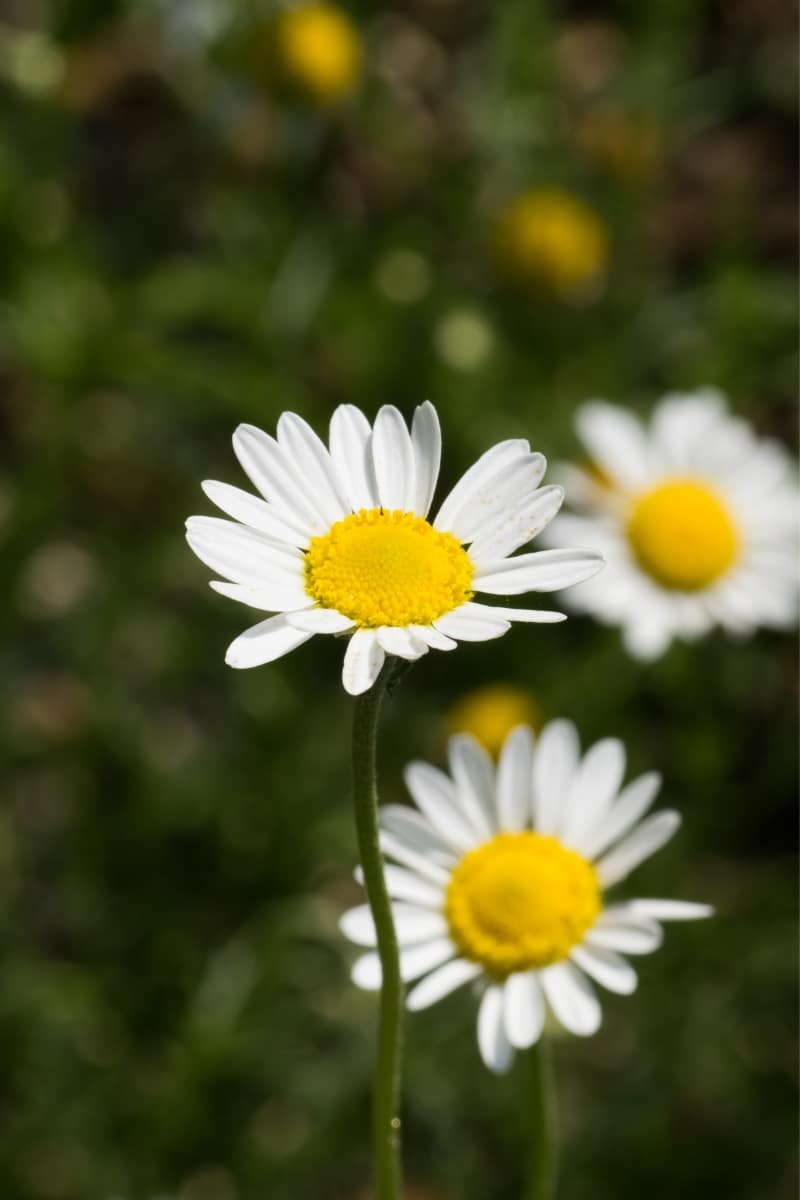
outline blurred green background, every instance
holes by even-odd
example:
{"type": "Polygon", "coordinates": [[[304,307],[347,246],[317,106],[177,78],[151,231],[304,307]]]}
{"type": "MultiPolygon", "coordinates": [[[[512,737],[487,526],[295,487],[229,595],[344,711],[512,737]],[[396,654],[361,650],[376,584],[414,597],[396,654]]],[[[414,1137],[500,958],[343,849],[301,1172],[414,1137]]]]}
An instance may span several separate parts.
{"type": "MultiPolygon", "coordinates": [[[[211,511],[198,486],[205,477],[243,484],[229,441],[240,420],[272,428],[282,409],[298,410],[322,431],[335,404],[437,403],[445,432],[444,487],[494,440],[525,435],[552,459],[577,453],[571,420],[579,402],[599,394],[646,412],[662,391],[713,383],[763,432],[793,442],[796,386],[795,15],[779,0],[652,0],[649,4],[442,0],[352,5],[304,32],[268,0],[0,0],[0,510],[4,783],[0,811],[0,1196],[16,1200],[368,1200],[367,1115],[375,998],[352,989],[337,915],[357,897],[347,749],[352,705],[340,687],[341,644],[319,638],[274,666],[237,674],[223,666],[224,649],[252,615],[214,594],[182,538],[185,515],[211,511]],[[556,233],[525,270],[507,205],[532,188],[549,196],[556,233]]],[[[625,658],[617,633],[577,618],[552,629],[521,626],[500,641],[429,657],[412,671],[387,709],[381,755],[385,800],[402,799],[401,765],[412,756],[441,760],[450,707],[471,688],[501,681],[527,690],[544,716],[572,715],[585,737],[623,736],[633,771],[658,768],[686,826],[673,844],[634,876],[635,892],[712,901],[716,920],[669,930],[664,951],[644,961],[635,998],[606,997],[601,1035],[557,1044],[565,1200],[784,1199],[795,1195],[795,653],[792,639],[768,634],[739,645],[718,635],[646,667],[625,658]]],[[[526,1124],[520,1072],[498,1081],[477,1060],[474,1004],[465,991],[409,1021],[405,1103],[408,1200],[510,1200],[519,1196],[526,1124]]]]}

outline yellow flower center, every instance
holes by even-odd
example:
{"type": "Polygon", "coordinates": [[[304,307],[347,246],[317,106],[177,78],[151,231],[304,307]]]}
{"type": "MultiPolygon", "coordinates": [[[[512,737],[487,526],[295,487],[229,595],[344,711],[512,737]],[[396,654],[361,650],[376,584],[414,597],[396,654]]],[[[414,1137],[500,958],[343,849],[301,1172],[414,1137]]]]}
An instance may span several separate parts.
{"type": "Polygon", "coordinates": [[[334,609],[355,621],[359,627],[426,625],[469,600],[472,595],[473,566],[465,550],[452,534],[435,530],[424,518],[397,510],[391,512],[379,509],[361,510],[336,523],[326,534],[313,538],[305,559],[306,592],[322,607],[334,609]]]}
{"type": "Polygon", "coordinates": [[[704,589],[728,570],[736,560],[739,552],[739,535],[731,515],[715,493],[705,485],[688,480],[676,479],[664,483],[639,498],[629,519],[627,533],[634,555],[643,569],[665,587],[688,592],[704,589]]]}
{"type": "Polygon", "coordinates": [[[278,50],[284,69],[293,79],[321,102],[334,102],[352,90],[358,80],[361,64],[361,45],[355,27],[343,11],[326,3],[308,3],[288,10],[282,17],[278,26],[278,50]]]}
{"type": "Polygon", "coordinates": [[[591,864],[554,838],[530,832],[500,834],[462,858],[453,872],[446,897],[445,910],[453,940],[466,958],[481,963],[491,976],[502,979],[515,972],[541,968],[565,958],[594,922],[601,908],[599,881],[591,864]]]}
{"type": "Polygon", "coordinates": [[[448,719],[450,733],[469,732],[494,756],[498,757],[507,734],[517,725],[526,724],[538,730],[542,723],[539,711],[534,699],[528,692],[510,685],[496,684],[477,689],[463,697],[453,708],[448,719]]]}
{"type": "Polygon", "coordinates": [[[497,265],[505,276],[520,283],[539,281],[557,292],[568,295],[592,285],[604,274],[609,253],[608,236],[598,217],[575,196],[555,190],[544,189],[527,192],[520,196],[501,213],[494,230],[494,247],[497,265]]]}

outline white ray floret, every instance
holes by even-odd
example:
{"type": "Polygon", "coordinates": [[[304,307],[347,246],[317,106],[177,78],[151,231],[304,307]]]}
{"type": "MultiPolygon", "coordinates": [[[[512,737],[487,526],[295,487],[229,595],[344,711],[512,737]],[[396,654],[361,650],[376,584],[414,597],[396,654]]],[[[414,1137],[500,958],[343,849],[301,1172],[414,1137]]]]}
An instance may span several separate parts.
{"type": "Polygon", "coordinates": [[[563,466],[560,473],[575,513],[560,515],[546,532],[551,544],[589,547],[604,555],[607,565],[601,576],[571,591],[566,603],[573,611],[589,613],[603,623],[622,627],[626,649],[635,657],[652,660],[664,653],[673,639],[694,640],[718,626],[735,635],[749,635],[759,627],[786,629],[797,621],[798,579],[797,537],[798,497],[795,470],[787,452],[776,442],[758,438],[745,421],[730,414],[723,396],[710,388],[693,393],[668,395],[657,405],[647,428],[634,415],[604,402],[592,402],[579,409],[575,426],[589,458],[590,467],[563,466]]]}
{"type": "Polygon", "coordinates": [[[259,495],[213,480],[202,484],[207,496],[229,519],[194,516],[187,521],[187,540],[197,556],[221,577],[210,585],[223,595],[270,615],[244,632],[231,643],[225,660],[233,667],[248,668],[272,662],[317,634],[349,635],[343,670],[345,690],[357,695],[371,688],[388,654],[413,661],[432,649],[453,650],[459,641],[485,641],[504,635],[514,623],[550,623],[564,620],[564,613],[509,606],[494,599],[568,587],[591,577],[602,565],[602,556],[593,550],[555,548],[516,555],[555,515],[563,501],[563,488],[540,485],[547,462],[522,439],[510,439],[489,449],[463,476],[443,502],[435,518],[428,520],[439,473],[442,439],[436,409],[428,401],[417,408],[409,430],[399,410],[390,405],[381,408],[372,426],[359,408],[343,404],[332,414],[328,447],[300,416],[285,412],[278,422],[276,438],[251,425],[240,425],[233,437],[234,452],[259,495]],[[493,598],[492,604],[477,601],[480,594],[493,598]]]}
{"type": "MultiPolygon", "coordinates": [[[[515,1051],[533,1045],[543,1033],[548,1011],[568,1032],[587,1037],[598,1030],[603,1013],[595,988],[627,996],[637,987],[637,974],[627,957],[653,953],[663,941],[662,922],[698,920],[712,914],[709,905],[679,900],[645,899],[609,902],[606,892],[664,844],[679,827],[679,815],[670,809],[645,817],[659,787],[660,777],[650,771],[624,786],[625,750],[619,739],[603,738],[582,755],[573,723],[559,719],[546,726],[537,739],[527,726],[518,726],[506,737],[497,766],[468,734],[449,740],[449,775],[424,762],[410,763],[404,776],[415,807],[387,806],[381,812],[381,845],[389,862],[385,869],[399,944],[402,979],[412,985],[406,999],[409,1010],[423,1010],[469,982],[478,990],[477,1042],[486,1066],[499,1073],[509,1068],[515,1051]]],[[[378,989],[381,981],[375,929],[367,904],[346,911],[340,922],[346,937],[367,951],[354,963],[353,979],[361,988],[378,989]]]]}

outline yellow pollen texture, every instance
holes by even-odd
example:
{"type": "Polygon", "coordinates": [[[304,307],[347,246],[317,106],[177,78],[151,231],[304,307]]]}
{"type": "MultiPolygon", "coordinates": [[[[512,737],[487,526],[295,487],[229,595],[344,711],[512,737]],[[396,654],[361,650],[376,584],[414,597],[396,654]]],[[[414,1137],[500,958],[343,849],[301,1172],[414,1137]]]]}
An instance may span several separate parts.
{"type": "Polygon", "coordinates": [[[389,512],[378,508],[356,512],[333,525],[328,533],[312,539],[305,561],[306,592],[322,607],[334,609],[350,618],[360,627],[426,625],[469,600],[472,595],[473,566],[465,550],[453,535],[435,530],[425,519],[399,510],[389,512]]]}
{"type": "Polygon", "coordinates": [[[445,910],[453,939],[466,958],[481,963],[490,976],[502,980],[512,973],[546,966],[565,958],[594,922],[601,908],[600,887],[592,865],[554,838],[530,832],[500,834],[462,858],[452,874],[446,898],[445,910]]]}
{"type": "Polygon", "coordinates": [[[721,501],[709,487],[691,480],[675,479],[664,483],[638,499],[629,518],[627,533],[632,550],[640,566],[662,585],[670,589],[691,592],[707,587],[728,570],[736,560],[739,552],[739,535],[731,516],[721,501]]]}

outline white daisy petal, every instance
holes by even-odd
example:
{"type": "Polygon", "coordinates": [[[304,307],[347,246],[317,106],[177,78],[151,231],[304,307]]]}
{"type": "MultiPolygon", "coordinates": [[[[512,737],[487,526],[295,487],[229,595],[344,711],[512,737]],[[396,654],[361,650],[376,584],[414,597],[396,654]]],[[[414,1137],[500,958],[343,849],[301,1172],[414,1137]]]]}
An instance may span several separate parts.
{"type": "Polygon", "coordinates": [[[596,982],[611,992],[623,995],[628,995],[634,992],[638,982],[635,970],[619,955],[613,951],[585,945],[574,947],[570,956],[572,961],[596,982]]]}
{"type": "Polygon", "coordinates": [[[497,805],[499,826],[501,830],[517,831],[527,827],[532,810],[532,785],[534,742],[532,731],[526,726],[518,726],[509,733],[505,740],[500,755],[497,774],[497,805]]]}
{"type": "Polygon", "coordinates": [[[610,478],[628,488],[636,489],[646,484],[650,462],[650,451],[647,438],[639,421],[630,413],[620,408],[601,402],[594,402],[583,406],[578,412],[576,422],[579,435],[590,454],[593,462],[610,478]]]}
{"type": "MultiPolygon", "coordinates": [[[[210,580],[209,586],[216,592],[253,608],[275,613],[279,612],[292,613],[309,607],[312,602],[300,584],[283,584],[279,583],[257,587],[247,587],[241,584],[210,580]]],[[[317,632],[315,629],[307,632],[317,632]]]]}
{"type": "Polygon", "coordinates": [[[617,738],[607,738],[593,745],[587,752],[576,770],[566,801],[566,810],[561,836],[565,845],[577,848],[583,835],[607,814],[622,782],[625,770],[626,757],[623,743],[617,738]]]}
{"type": "Polygon", "coordinates": [[[574,724],[565,720],[551,721],[541,732],[535,754],[533,770],[534,828],[541,834],[551,835],[557,831],[561,820],[565,798],[578,764],[579,752],[578,736],[574,724]]]}
{"type": "Polygon", "coordinates": [[[413,808],[403,805],[390,804],[382,806],[380,812],[380,827],[394,837],[399,839],[411,849],[424,855],[435,855],[438,862],[445,860],[455,862],[451,847],[435,830],[425,817],[413,808]]]}
{"type": "Polygon", "coordinates": [[[330,452],[333,463],[353,511],[376,508],[379,504],[371,463],[371,428],[367,419],[357,407],[345,404],[338,407],[331,418],[330,427],[330,452]]]}
{"type": "Polygon", "coordinates": [[[303,584],[303,566],[301,553],[288,545],[274,542],[257,532],[244,526],[216,518],[190,517],[186,523],[187,529],[186,538],[194,553],[208,566],[230,580],[250,587],[267,586],[275,584],[303,584]]]}
{"type": "Polygon", "coordinates": [[[311,533],[318,534],[325,532],[326,522],[309,497],[302,478],[297,476],[277,442],[263,431],[253,425],[239,425],[233,436],[233,447],[241,465],[252,482],[265,498],[289,517],[302,519],[304,527],[311,533]]]}
{"type": "Polygon", "coordinates": [[[497,826],[494,796],[494,768],[490,757],[483,747],[469,734],[463,733],[451,737],[448,742],[448,757],[450,769],[456,788],[459,800],[465,812],[469,815],[470,823],[486,838],[491,837],[497,826]]]}
{"type": "Polygon", "coordinates": [[[388,653],[410,661],[414,661],[425,655],[429,648],[427,644],[416,637],[410,630],[395,626],[382,626],[377,631],[377,639],[384,650],[388,653]]]}
{"type": "Polygon", "coordinates": [[[430,508],[438,479],[441,456],[441,432],[438,416],[435,408],[428,400],[414,411],[411,434],[415,468],[414,473],[415,485],[413,502],[410,509],[419,516],[426,517],[430,508]]]}
{"type": "Polygon", "coordinates": [[[596,864],[597,875],[603,887],[608,888],[628,875],[633,869],[663,846],[676,832],[681,822],[680,814],[674,810],[663,810],[646,820],[602,858],[596,864]]]}
{"type": "Polygon", "coordinates": [[[661,785],[661,775],[656,772],[649,772],[632,781],[620,794],[608,813],[601,818],[597,823],[575,838],[575,848],[588,859],[594,859],[635,825],[650,808],[661,785]]]}
{"type": "Polygon", "coordinates": [[[536,1043],[541,1035],[545,1018],[545,1006],[537,971],[512,974],[506,981],[504,987],[504,1018],[506,1035],[511,1045],[517,1049],[526,1049],[536,1043]]]}
{"type": "Polygon", "coordinates": [[[448,885],[450,877],[449,872],[440,864],[411,848],[403,841],[386,831],[380,831],[380,844],[384,854],[410,869],[431,883],[444,887],[448,885]]]}
{"type": "Polygon", "coordinates": [[[431,626],[410,625],[409,630],[413,635],[422,641],[432,649],[447,651],[457,649],[458,642],[446,636],[431,626]]]}
{"type": "Polygon", "coordinates": [[[346,911],[339,917],[339,927],[344,935],[357,946],[375,947],[377,941],[376,932],[373,918],[368,904],[364,904],[346,911]]]}
{"type": "MultiPolygon", "coordinates": [[[[384,865],[384,875],[388,893],[393,899],[408,901],[419,906],[442,910],[444,903],[444,890],[439,886],[421,878],[410,870],[389,863],[384,865]]],[[[364,877],[363,870],[359,865],[355,872],[355,878],[364,887],[364,877]]]]}
{"type": "MultiPolygon", "coordinates": [[[[451,527],[451,532],[463,542],[472,542],[481,539],[492,540],[495,530],[500,541],[504,527],[504,515],[510,512],[522,512],[530,503],[546,468],[546,459],[540,453],[526,453],[484,480],[481,484],[461,505],[451,527]]],[[[533,522],[538,524],[538,517],[534,517],[533,522]]]]}
{"type": "Polygon", "coordinates": [[[433,523],[436,529],[452,532],[458,536],[457,529],[460,515],[463,509],[477,497],[486,485],[529,453],[529,444],[526,440],[514,439],[499,443],[487,450],[461,478],[443,502],[433,523]]]}
{"type": "Polygon", "coordinates": [[[354,623],[351,619],[333,609],[315,608],[311,608],[298,612],[292,612],[286,618],[292,626],[312,633],[327,634],[340,634],[352,628],[354,623]]]}
{"type": "Polygon", "coordinates": [[[714,911],[712,906],[702,903],[665,899],[637,899],[628,902],[628,908],[633,914],[659,921],[681,921],[703,919],[713,915],[714,911]]]}
{"type": "Polygon", "coordinates": [[[429,972],[454,957],[457,953],[457,948],[448,937],[437,937],[428,941],[400,950],[400,966],[401,976],[404,982],[410,982],[429,972]]]}
{"type": "Polygon", "coordinates": [[[501,618],[506,622],[537,623],[548,624],[559,623],[567,619],[566,614],[545,610],[513,609],[502,606],[491,606],[478,603],[470,602],[470,610],[473,615],[482,614],[488,618],[495,620],[501,618]]]}
{"type": "Polygon", "coordinates": [[[412,511],[415,498],[415,474],[414,453],[410,436],[402,415],[395,406],[385,405],[379,410],[373,427],[372,444],[372,458],[380,505],[386,510],[412,511]]]}
{"type": "Polygon", "coordinates": [[[505,1033],[503,1017],[504,1013],[503,990],[500,986],[492,985],[487,988],[481,1000],[478,1017],[478,1043],[481,1056],[486,1066],[495,1073],[502,1074],[508,1071],[513,1060],[513,1050],[505,1033]]]}
{"type": "Polygon", "coordinates": [[[490,525],[484,526],[480,534],[470,545],[470,556],[479,571],[485,562],[495,562],[509,555],[532,540],[549,522],[560,509],[564,496],[564,489],[559,486],[548,486],[534,492],[529,500],[521,506],[504,506],[490,525]]]}
{"type": "Polygon", "coordinates": [[[530,591],[547,592],[568,587],[591,578],[603,567],[603,558],[594,551],[574,549],[555,549],[534,552],[485,564],[474,577],[473,584],[476,591],[500,595],[515,595],[530,591]]]}
{"type": "Polygon", "coordinates": [[[314,635],[291,628],[283,614],[269,618],[248,629],[233,641],[228,648],[225,659],[229,666],[239,669],[244,669],[263,665],[274,661],[301,645],[314,635]]]}
{"type": "Polygon", "coordinates": [[[659,925],[651,919],[629,911],[623,906],[606,909],[587,933],[584,940],[586,945],[593,948],[608,949],[625,954],[638,955],[651,953],[660,947],[663,940],[663,933],[659,925]]]}
{"type": "Polygon", "coordinates": [[[231,517],[279,542],[285,542],[289,545],[304,548],[308,547],[309,537],[301,521],[298,525],[288,516],[277,511],[268,502],[241,489],[218,481],[206,480],[201,485],[204,492],[215,505],[231,517]]]}
{"type": "Polygon", "coordinates": [[[348,504],[338,476],[327,449],[308,423],[297,414],[286,412],[279,418],[277,429],[277,440],[287,458],[291,460],[308,490],[313,496],[315,507],[327,523],[332,524],[343,518],[348,510],[348,504]]]}
{"type": "Polygon", "coordinates": [[[372,629],[357,629],[350,639],[345,653],[342,678],[345,690],[352,695],[360,695],[372,687],[384,663],[385,654],[372,629]]]}
{"type": "Polygon", "coordinates": [[[601,1024],[602,1015],[599,1003],[591,985],[584,975],[571,962],[563,961],[554,964],[540,971],[539,978],[549,1005],[559,1022],[570,1032],[578,1036],[589,1036],[595,1033],[601,1024]]]}
{"type": "Polygon", "coordinates": [[[351,977],[355,985],[364,990],[375,991],[380,989],[382,982],[382,974],[380,960],[378,954],[373,951],[358,958],[351,969],[351,977]]]}
{"type": "Polygon", "coordinates": [[[460,851],[471,849],[480,841],[480,834],[470,822],[466,814],[462,814],[453,782],[444,773],[423,762],[412,762],[406,768],[404,774],[406,785],[415,803],[439,835],[450,845],[460,851]]]}
{"type": "Polygon", "coordinates": [[[405,1002],[409,1011],[419,1011],[432,1005],[466,983],[476,978],[482,971],[480,964],[457,958],[436,969],[428,975],[409,992],[405,1002]]]}
{"type": "Polygon", "coordinates": [[[511,627],[508,621],[488,613],[485,607],[468,602],[435,620],[434,625],[435,630],[458,641],[468,641],[475,642],[492,640],[505,634],[511,627]]]}

